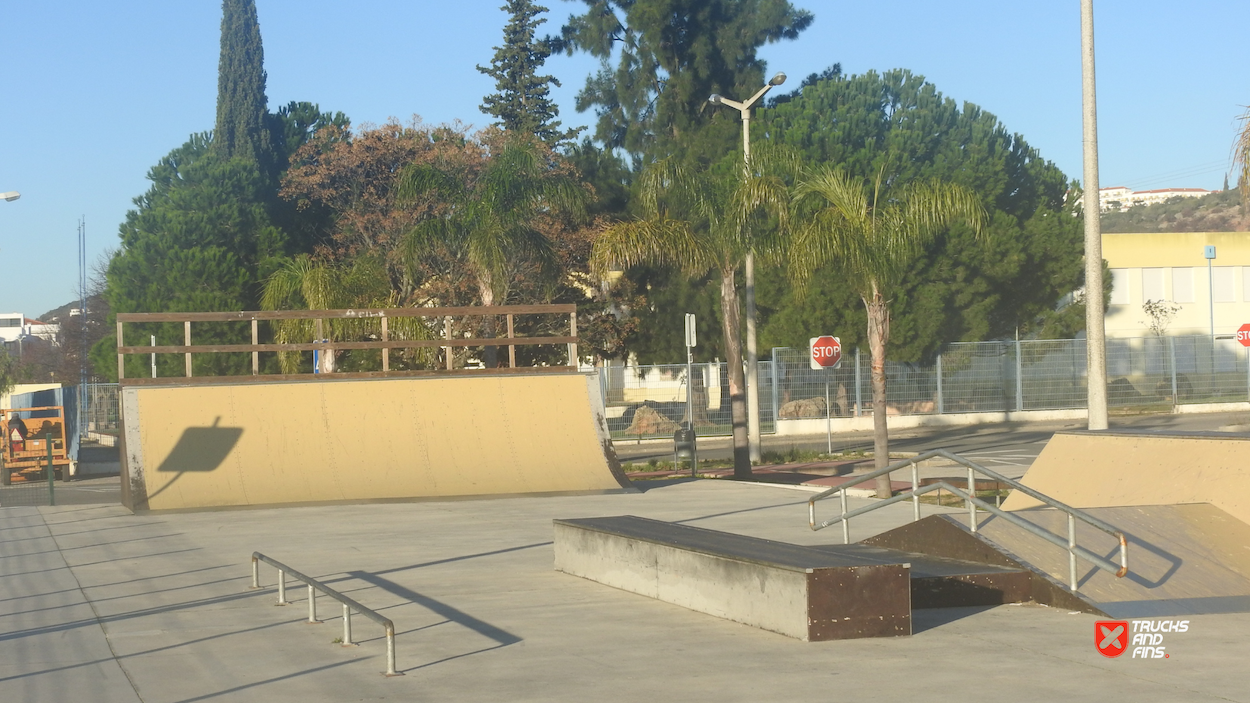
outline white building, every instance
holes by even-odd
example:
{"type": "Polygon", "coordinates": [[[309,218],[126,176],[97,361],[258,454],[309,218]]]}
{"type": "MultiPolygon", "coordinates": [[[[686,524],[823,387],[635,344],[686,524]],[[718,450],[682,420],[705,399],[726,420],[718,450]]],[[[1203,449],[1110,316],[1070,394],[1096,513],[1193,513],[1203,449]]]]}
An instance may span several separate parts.
{"type": "Polygon", "coordinates": [[[1200,197],[1215,192],[1199,188],[1169,188],[1139,191],[1135,191],[1123,186],[1100,188],[1099,193],[1100,212],[1118,211],[1122,212],[1139,205],[1149,205],[1165,202],[1174,197],[1183,197],[1187,198],[1200,197]]]}
{"type": "Polygon", "coordinates": [[[50,343],[56,343],[60,328],[59,324],[42,322],[38,320],[27,318],[21,313],[0,313],[0,341],[6,344],[15,343],[20,339],[34,337],[50,343]]]}
{"type": "Polygon", "coordinates": [[[1191,233],[1102,234],[1103,253],[1112,274],[1113,289],[1106,313],[1106,336],[1111,337],[1145,337],[1151,334],[1148,316],[1142,308],[1147,301],[1169,301],[1179,308],[1167,327],[1167,335],[1211,335],[1212,319],[1216,336],[1232,335],[1242,325],[1250,321],[1250,233],[1240,232],[1222,233],[1199,232],[1191,233]],[[1216,246],[1216,257],[1209,269],[1204,254],[1206,246],[1216,246]]]}

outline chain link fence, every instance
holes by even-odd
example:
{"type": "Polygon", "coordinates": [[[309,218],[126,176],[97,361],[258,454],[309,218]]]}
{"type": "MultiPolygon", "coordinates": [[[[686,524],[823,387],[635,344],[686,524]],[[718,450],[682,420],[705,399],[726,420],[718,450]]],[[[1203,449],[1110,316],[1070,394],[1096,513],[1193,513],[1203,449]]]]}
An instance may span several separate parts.
{"type": "MultiPolygon", "coordinates": [[[[1072,409],[1086,406],[1086,351],[1084,339],[999,341],[951,344],[929,364],[886,361],[888,412],[892,415],[910,415],[1072,409]]],[[[1232,338],[1190,337],[1109,338],[1106,343],[1109,407],[1166,408],[1179,405],[1250,401],[1250,367],[1245,349],[1232,338]]],[[[839,369],[811,369],[806,349],[773,348],[771,359],[759,362],[761,431],[773,432],[777,420],[813,418],[871,416],[872,407],[870,356],[866,350],[845,350],[839,369]]],[[[609,426],[615,439],[671,437],[678,424],[686,419],[686,365],[622,366],[604,366],[600,378],[609,426]]],[[[696,427],[701,435],[730,434],[730,411],[725,363],[695,364],[694,391],[696,427]]]]}

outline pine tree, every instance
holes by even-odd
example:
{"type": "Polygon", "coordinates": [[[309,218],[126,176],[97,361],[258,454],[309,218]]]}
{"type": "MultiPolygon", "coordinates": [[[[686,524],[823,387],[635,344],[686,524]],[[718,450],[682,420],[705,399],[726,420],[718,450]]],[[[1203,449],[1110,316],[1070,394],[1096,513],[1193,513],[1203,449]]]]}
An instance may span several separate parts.
{"type": "Polygon", "coordinates": [[[266,75],[263,65],[263,49],[254,0],[223,0],[223,12],[221,28],[217,114],[213,140],[215,149],[226,158],[244,158],[257,164],[268,173],[275,166],[265,91],[266,75]]]}
{"type": "Polygon", "coordinates": [[[497,124],[511,134],[532,134],[550,145],[573,138],[580,129],[561,130],[557,106],[549,99],[550,85],[561,86],[554,76],[536,74],[552,51],[544,41],[535,41],[535,29],[547,20],[536,16],[548,10],[527,0],[510,0],[500,8],[510,14],[510,19],[504,30],[504,44],[496,48],[490,67],[477,66],[478,70],[496,80],[497,93],[486,95],[480,110],[497,118],[497,124]]]}

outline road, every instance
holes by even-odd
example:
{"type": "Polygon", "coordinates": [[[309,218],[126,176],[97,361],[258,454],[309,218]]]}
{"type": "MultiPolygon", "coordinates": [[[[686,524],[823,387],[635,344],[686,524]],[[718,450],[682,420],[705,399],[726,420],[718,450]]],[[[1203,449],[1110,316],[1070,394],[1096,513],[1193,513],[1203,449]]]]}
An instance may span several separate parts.
{"type": "MultiPolygon", "coordinates": [[[[1084,429],[1085,421],[1006,423],[958,427],[916,428],[891,432],[890,452],[919,452],[940,448],[959,454],[1012,477],[1021,476],[1057,431],[1084,429]]],[[[1111,417],[1111,429],[1166,430],[1182,432],[1201,431],[1219,431],[1226,426],[1246,424],[1250,419],[1246,412],[1229,413],[1167,414],[1111,417]]],[[[643,462],[653,459],[663,460],[672,458],[672,444],[664,439],[638,444],[626,441],[616,443],[617,454],[623,462],[643,462]]],[[[823,452],[827,449],[827,438],[823,434],[801,437],[764,435],[764,452],[796,449],[823,452]]],[[[872,450],[874,440],[870,431],[834,435],[832,444],[835,451],[872,450]]],[[[699,446],[700,459],[728,459],[733,455],[729,437],[701,438],[699,446]]]]}

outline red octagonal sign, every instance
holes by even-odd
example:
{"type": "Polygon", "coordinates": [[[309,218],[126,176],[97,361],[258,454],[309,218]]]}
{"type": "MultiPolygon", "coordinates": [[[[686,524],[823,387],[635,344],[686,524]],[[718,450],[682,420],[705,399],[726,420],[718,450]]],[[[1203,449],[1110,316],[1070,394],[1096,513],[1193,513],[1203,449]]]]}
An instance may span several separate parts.
{"type": "Polygon", "coordinates": [[[812,369],[839,368],[842,354],[840,339],[832,336],[821,336],[810,339],[810,365],[812,369]]]}
{"type": "Polygon", "coordinates": [[[1238,329],[1236,337],[1239,343],[1246,347],[1250,347],[1250,323],[1244,324],[1238,329]]]}

